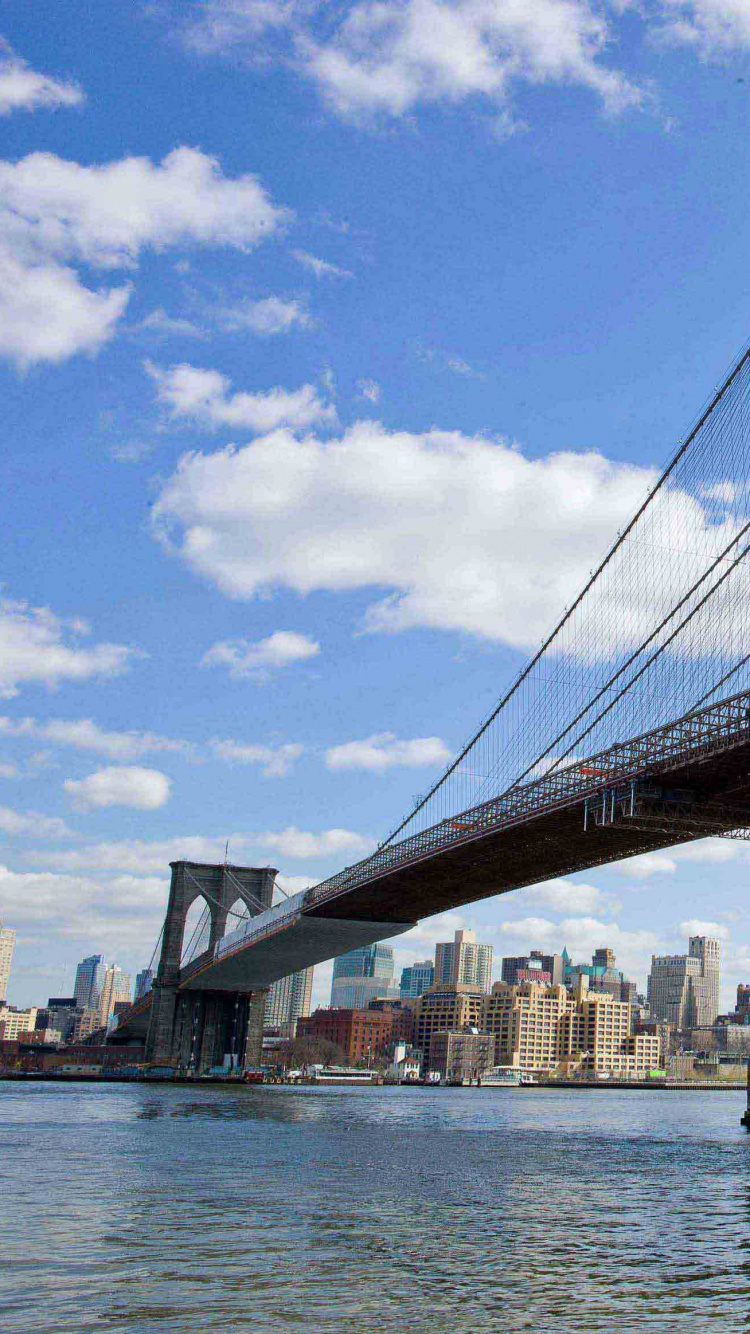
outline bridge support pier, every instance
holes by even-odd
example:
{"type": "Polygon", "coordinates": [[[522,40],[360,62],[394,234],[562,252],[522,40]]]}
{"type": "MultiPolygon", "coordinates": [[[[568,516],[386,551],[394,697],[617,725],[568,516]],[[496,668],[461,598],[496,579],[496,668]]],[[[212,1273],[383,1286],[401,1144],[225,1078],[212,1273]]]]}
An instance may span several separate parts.
{"type": "Polygon", "coordinates": [[[750,1061],[748,1065],[747,1094],[747,1106],[744,1114],[741,1120],[741,1124],[744,1125],[747,1130],[750,1131],[750,1061]]]}
{"type": "Polygon", "coordinates": [[[187,914],[194,901],[202,897],[211,915],[209,948],[211,952],[224,934],[231,906],[239,899],[252,917],[271,905],[276,873],[274,867],[255,868],[179,861],[171,864],[172,875],[158,970],[153,984],[151,1014],[144,1054],[148,1063],[201,1071],[223,1063],[226,1055],[236,1057],[236,1065],[259,1064],[266,990],[247,992],[213,991],[180,986],[181,955],[187,914]]]}

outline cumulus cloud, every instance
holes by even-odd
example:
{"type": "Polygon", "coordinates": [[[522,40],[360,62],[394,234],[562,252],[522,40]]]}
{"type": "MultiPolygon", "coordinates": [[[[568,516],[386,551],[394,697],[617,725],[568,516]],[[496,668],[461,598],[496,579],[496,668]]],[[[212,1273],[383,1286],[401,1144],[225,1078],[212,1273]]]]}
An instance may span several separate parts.
{"type": "Polygon", "coordinates": [[[20,261],[2,242],[3,217],[0,211],[0,353],[24,367],[40,362],[59,363],[78,353],[95,354],[111,338],[129,299],[131,289],[129,284],[107,290],[93,291],[84,285],[72,269],[49,260],[32,263],[20,261]]]}
{"type": "Polygon", "coordinates": [[[516,896],[516,900],[542,904],[560,912],[574,912],[585,913],[597,911],[608,904],[608,896],[593,885],[576,883],[565,879],[558,879],[520,890],[516,896]]]}
{"type": "Polygon", "coordinates": [[[613,921],[607,922],[590,916],[572,916],[557,923],[545,918],[529,917],[514,921],[506,921],[501,926],[502,935],[513,941],[513,952],[525,952],[541,944],[559,953],[565,945],[575,960],[587,961],[597,948],[608,946],[614,950],[619,968],[644,986],[652,955],[662,951],[662,943],[654,932],[646,930],[627,931],[613,921]]]}
{"type": "Polygon", "coordinates": [[[147,361],[144,366],[156,385],[158,399],[174,419],[185,420],[212,430],[222,427],[243,427],[259,433],[272,431],[283,424],[297,430],[317,423],[332,422],[336,419],[335,408],[321,399],[315,386],[307,384],[293,391],[277,387],[267,391],[229,393],[230,380],[218,371],[201,369],[184,363],[164,370],[147,361]]]}
{"type": "Polygon", "coordinates": [[[451,753],[442,740],[436,736],[403,740],[398,739],[394,733],[383,732],[362,740],[348,742],[329,748],[324,755],[327,767],[334,770],[361,769],[382,773],[394,767],[405,767],[409,768],[445,764],[451,757],[451,753]]]}
{"type": "Polygon", "coordinates": [[[60,107],[70,107],[82,104],[86,98],[77,82],[58,80],[33,70],[27,62],[15,52],[7,42],[0,37],[0,116],[6,116],[18,110],[54,109],[60,107]]]}
{"type": "Polygon", "coordinates": [[[106,643],[87,645],[83,641],[90,632],[85,622],[79,619],[61,619],[48,608],[32,607],[26,602],[0,598],[0,698],[10,698],[16,695],[22,685],[33,682],[41,683],[52,689],[64,681],[81,681],[99,677],[113,677],[126,670],[134,655],[134,650],[122,645],[106,643]]]}
{"type": "Polygon", "coordinates": [[[680,923],[679,930],[681,936],[703,936],[712,937],[724,941],[729,939],[730,932],[727,926],[719,923],[697,919],[690,919],[680,923]]]}
{"type": "Polygon", "coordinates": [[[373,848],[373,841],[349,830],[341,828],[334,828],[315,833],[304,831],[291,826],[280,832],[261,833],[255,836],[255,841],[258,846],[274,849],[284,856],[295,859],[311,857],[316,858],[342,855],[348,853],[364,854],[373,848]]]}
{"type": "Polygon", "coordinates": [[[330,262],[324,260],[308,252],[301,250],[294,250],[292,253],[294,258],[304,267],[313,273],[317,280],[327,277],[353,277],[352,273],[330,262]]]}
{"type": "Polygon", "coordinates": [[[217,757],[233,764],[260,765],[265,776],[281,777],[286,775],[303,752],[303,746],[296,743],[288,743],[275,746],[243,743],[229,739],[212,741],[211,748],[217,757]]]}
{"type": "Polygon", "coordinates": [[[301,301],[270,296],[256,301],[250,300],[222,309],[219,315],[219,320],[223,328],[229,332],[237,332],[248,330],[260,336],[274,336],[288,332],[294,327],[311,328],[314,322],[301,301]]]}
{"type": "Polygon", "coordinates": [[[7,807],[0,807],[0,831],[12,837],[21,835],[25,838],[40,839],[70,837],[72,832],[62,819],[46,816],[36,811],[20,812],[7,807]]]}
{"type": "Polygon", "coordinates": [[[148,753],[170,752],[191,756],[195,748],[190,742],[164,737],[148,731],[118,731],[103,729],[91,719],[79,719],[75,720],[53,719],[43,722],[30,717],[15,719],[0,715],[0,736],[41,738],[56,744],[104,755],[111,759],[122,760],[136,759],[148,753]]]}
{"type": "MultiPolygon", "coordinates": [[[[377,422],[363,421],[337,439],[297,438],[282,430],[242,447],[186,455],[163,487],[152,513],[157,534],[172,544],[195,573],[210,580],[232,598],[249,598],[285,587],[301,593],[379,588],[387,591],[366,612],[369,630],[400,630],[419,626],[465,631],[525,650],[536,646],[610,544],[612,533],[627,523],[654,476],[649,470],[608,461],[601,454],[565,452],[531,460],[502,440],[434,430],[423,433],[390,432],[377,422]]],[[[631,632],[637,636],[647,609],[632,605],[631,632]]]]}
{"type": "MultiPolygon", "coordinates": [[[[138,874],[165,871],[171,861],[182,859],[204,862],[223,862],[225,854],[226,835],[215,837],[191,834],[186,836],[152,841],[142,840],[103,841],[75,850],[56,850],[54,854],[56,868],[67,871],[90,870],[126,871],[138,874]]],[[[235,832],[229,835],[230,858],[257,856],[260,849],[273,851],[291,859],[337,857],[347,854],[363,855],[374,848],[374,840],[347,829],[335,828],[314,832],[289,827],[281,831],[235,832]]],[[[50,853],[27,852],[26,859],[37,865],[49,860],[50,853]]]]}
{"type": "Polygon", "coordinates": [[[230,676],[236,679],[254,677],[263,680],[275,671],[299,662],[306,661],[320,654],[320,645],[306,635],[290,631],[276,631],[271,635],[255,643],[242,639],[217,642],[207,651],[202,660],[202,666],[223,666],[228,668],[230,676]]]}
{"type": "Polygon", "coordinates": [[[635,856],[613,863],[612,870],[621,875],[638,880],[648,879],[657,874],[672,874],[676,869],[676,862],[673,856],[660,852],[654,852],[635,856]]]}
{"type": "Polygon", "coordinates": [[[36,939],[47,945],[51,933],[57,938],[85,942],[91,947],[113,952],[121,960],[121,950],[132,950],[140,966],[145,966],[164,913],[169,883],[168,878],[145,878],[121,875],[104,882],[87,876],[66,874],[44,870],[20,873],[0,865],[0,920],[12,921],[26,941],[36,939]]]}
{"type": "Polygon", "coordinates": [[[334,14],[320,2],[296,0],[273,6],[265,0],[206,0],[199,21],[191,20],[186,34],[193,49],[220,54],[240,48],[257,58],[260,42],[266,41],[266,54],[294,60],[302,73],[314,80],[330,108],[343,117],[366,122],[379,116],[400,117],[428,104],[456,105],[469,100],[481,100],[503,116],[516,84],[578,86],[593,92],[610,114],[644,104],[648,96],[642,87],[603,61],[616,36],[603,11],[586,0],[363,0],[334,14]]]}
{"type": "Polygon", "coordinates": [[[66,780],[63,784],[64,789],[71,799],[76,809],[84,811],[115,806],[124,806],[140,810],[155,810],[163,806],[169,798],[172,781],[160,771],[136,766],[111,766],[100,770],[80,780],[66,780]]]}
{"type": "Polygon", "coordinates": [[[61,361],[79,352],[95,353],[111,337],[130,297],[131,284],[93,290],[80,279],[77,264],[105,270],[136,269],[141,251],[179,245],[231,246],[246,252],[284,224],[289,212],[274,205],[257,178],[249,174],[233,179],[224,176],[217,159],[181,146],[156,165],[146,158],[130,157],[99,166],[84,166],[49,153],[35,152],[17,162],[0,161],[0,351],[23,367],[41,361],[61,361]]]}

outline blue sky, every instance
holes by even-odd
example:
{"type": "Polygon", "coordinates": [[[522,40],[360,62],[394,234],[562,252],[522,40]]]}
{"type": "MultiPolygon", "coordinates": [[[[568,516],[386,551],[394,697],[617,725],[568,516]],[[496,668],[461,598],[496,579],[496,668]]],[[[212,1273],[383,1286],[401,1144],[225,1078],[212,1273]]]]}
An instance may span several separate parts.
{"type": "MultiPolygon", "coordinates": [[[[161,920],[170,857],[221,858],[278,866],[292,887],[315,882],[366,852],[397,821],[486,712],[629,513],[652,468],[664,461],[748,334],[747,236],[750,4],[747,0],[660,0],[595,6],[584,0],[405,0],[322,7],[308,0],[51,6],[30,0],[4,6],[0,74],[0,369],[3,409],[4,538],[0,630],[0,919],[19,931],[10,999],[21,1004],[69,988],[76,959],[97,948],[133,971],[146,963],[161,920]],[[604,457],[570,510],[570,529],[552,542],[528,542],[528,489],[515,489],[515,457],[533,490],[560,451],[573,458],[538,495],[542,529],[592,450],[604,457]],[[509,466],[497,524],[474,523],[493,458],[509,466]],[[483,598],[457,595],[455,580],[483,583],[483,598]]],[[[579,956],[607,943],[643,985],[652,950],[683,948],[685,922],[712,922],[725,942],[727,990],[750,975],[745,845],[712,843],[500,898],[427,923],[397,948],[398,965],[422,956],[458,925],[471,924],[501,952],[566,943],[579,956]]],[[[326,998],[328,970],[318,969],[317,997],[326,998]]]]}

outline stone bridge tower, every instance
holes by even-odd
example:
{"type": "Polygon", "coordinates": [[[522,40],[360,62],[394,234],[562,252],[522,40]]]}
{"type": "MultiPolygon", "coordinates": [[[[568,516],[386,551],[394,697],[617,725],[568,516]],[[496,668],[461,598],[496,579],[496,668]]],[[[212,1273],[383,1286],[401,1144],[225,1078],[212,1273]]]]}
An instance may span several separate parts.
{"type": "MultiPolygon", "coordinates": [[[[228,994],[185,990],[178,992],[181,958],[187,913],[196,899],[203,897],[210,911],[209,952],[226,933],[230,908],[240,899],[252,917],[271,905],[277,869],[178,861],[171,863],[171,881],[158,968],[154,981],[150,1021],[145,1051],[147,1061],[167,1065],[192,1065],[200,1069],[220,1061],[225,1050],[239,1051],[240,1063],[257,1062],[260,1056],[265,991],[228,994]]],[[[237,924],[229,922],[229,932],[237,924]]]]}

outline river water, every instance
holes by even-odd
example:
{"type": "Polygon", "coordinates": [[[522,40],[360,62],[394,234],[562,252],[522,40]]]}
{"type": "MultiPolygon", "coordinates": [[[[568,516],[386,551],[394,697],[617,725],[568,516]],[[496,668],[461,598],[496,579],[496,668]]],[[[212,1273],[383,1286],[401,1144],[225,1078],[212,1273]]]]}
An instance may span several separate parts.
{"type": "Polygon", "coordinates": [[[541,1090],[335,1089],[0,1083],[0,1328],[5,1334],[182,1331],[315,1331],[543,1332],[730,1331],[750,1328],[750,1137],[740,1128],[743,1094],[541,1090]]]}

